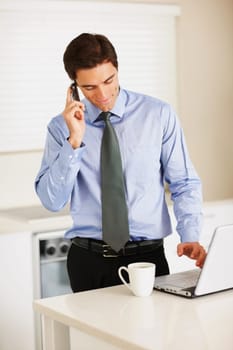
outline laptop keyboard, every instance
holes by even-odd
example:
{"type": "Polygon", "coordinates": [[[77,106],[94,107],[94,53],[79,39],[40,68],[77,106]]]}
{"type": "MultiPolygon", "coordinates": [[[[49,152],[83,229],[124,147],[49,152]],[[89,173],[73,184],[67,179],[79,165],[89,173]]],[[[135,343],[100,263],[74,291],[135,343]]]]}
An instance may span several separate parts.
{"type": "Polygon", "coordinates": [[[201,270],[197,269],[189,271],[184,271],[184,272],[172,275],[169,276],[169,284],[171,284],[181,287],[179,288],[184,288],[195,287],[197,283],[198,278],[200,274],[201,270]]]}

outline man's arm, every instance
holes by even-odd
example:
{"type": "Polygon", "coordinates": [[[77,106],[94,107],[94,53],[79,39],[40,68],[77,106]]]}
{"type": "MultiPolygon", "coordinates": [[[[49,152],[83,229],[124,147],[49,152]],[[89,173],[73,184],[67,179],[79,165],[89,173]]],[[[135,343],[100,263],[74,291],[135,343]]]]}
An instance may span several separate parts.
{"type": "Polygon", "coordinates": [[[85,129],[84,112],[85,107],[83,103],[72,99],[72,91],[68,87],[65,108],[62,114],[55,118],[49,123],[44,152],[40,170],[35,181],[35,189],[43,205],[48,209],[52,211],[57,211],[63,208],[70,198],[71,193],[80,167],[82,154],[85,148],[82,143],[85,129]]]}
{"type": "Polygon", "coordinates": [[[47,135],[46,142],[41,167],[35,180],[35,190],[44,207],[52,211],[59,211],[64,207],[69,200],[81,163],[82,154],[84,151],[85,147],[78,148],[77,150],[74,150],[68,141],[63,137],[58,142],[58,135],[53,135],[54,130],[51,130],[51,123],[50,123],[47,135]]]}
{"type": "Polygon", "coordinates": [[[177,254],[180,256],[185,255],[190,258],[196,260],[196,265],[202,267],[205,259],[206,253],[203,247],[198,243],[202,225],[202,199],[201,182],[194,168],[189,156],[185,141],[183,132],[181,128],[177,117],[172,109],[166,108],[163,112],[163,128],[162,161],[165,179],[168,183],[171,194],[171,198],[174,204],[174,211],[177,221],[177,225],[176,229],[180,236],[181,242],[177,248],[177,254]]]}

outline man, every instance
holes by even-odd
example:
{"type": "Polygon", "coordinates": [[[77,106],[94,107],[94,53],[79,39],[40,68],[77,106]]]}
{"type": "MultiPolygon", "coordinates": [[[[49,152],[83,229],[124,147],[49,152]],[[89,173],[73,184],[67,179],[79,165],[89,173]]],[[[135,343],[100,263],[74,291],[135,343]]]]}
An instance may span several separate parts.
{"type": "MultiPolygon", "coordinates": [[[[64,64],[69,77],[74,81],[85,97],[81,102],[73,99],[70,87],[67,92],[66,105],[62,114],[52,119],[48,126],[48,132],[42,164],[35,183],[37,193],[46,208],[53,211],[61,210],[70,200],[70,209],[73,220],[73,227],[64,234],[73,241],[67,259],[68,271],[73,292],[121,284],[117,272],[120,266],[139,261],[146,261],[156,263],[156,275],[169,274],[169,269],[163,247],[163,239],[172,232],[169,216],[165,200],[164,181],[168,183],[174,205],[174,210],[177,220],[177,230],[182,240],[177,249],[178,256],[185,255],[196,260],[196,265],[202,267],[206,254],[204,249],[198,242],[201,225],[201,204],[202,200],[200,179],[197,175],[189,158],[182,131],[175,113],[169,105],[155,98],[128,91],[119,86],[117,54],[109,39],[101,35],[83,33],[69,43],[64,54],[64,64]],[[129,236],[127,243],[120,249],[114,249],[103,241],[103,197],[100,192],[103,191],[101,163],[101,143],[105,124],[101,112],[111,112],[110,121],[119,142],[122,163],[129,236]]],[[[113,230],[118,228],[118,224],[114,223],[113,230]]]]}

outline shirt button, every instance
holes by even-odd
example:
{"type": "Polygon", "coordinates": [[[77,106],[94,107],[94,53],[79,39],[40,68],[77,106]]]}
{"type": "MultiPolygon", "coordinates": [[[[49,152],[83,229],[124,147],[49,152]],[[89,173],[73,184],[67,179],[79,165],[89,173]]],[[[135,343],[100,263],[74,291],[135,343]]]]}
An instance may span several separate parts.
{"type": "Polygon", "coordinates": [[[69,155],[69,159],[72,159],[74,157],[71,155],[69,155]]]}
{"type": "Polygon", "coordinates": [[[63,175],[61,178],[60,176],[60,180],[64,180],[64,179],[63,175]]]}

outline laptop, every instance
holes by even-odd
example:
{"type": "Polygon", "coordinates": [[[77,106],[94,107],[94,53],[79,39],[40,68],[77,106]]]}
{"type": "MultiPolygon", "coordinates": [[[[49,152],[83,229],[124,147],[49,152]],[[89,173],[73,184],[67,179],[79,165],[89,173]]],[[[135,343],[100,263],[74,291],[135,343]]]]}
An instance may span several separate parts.
{"type": "Polygon", "coordinates": [[[233,288],[233,256],[232,252],[233,242],[233,224],[231,225],[218,226],[215,230],[211,240],[206,258],[202,269],[198,268],[191,270],[168,275],[155,277],[154,289],[159,290],[163,292],[170,293],[186,297],[191,298],[208,294],[222,291],[233,288]]]}

